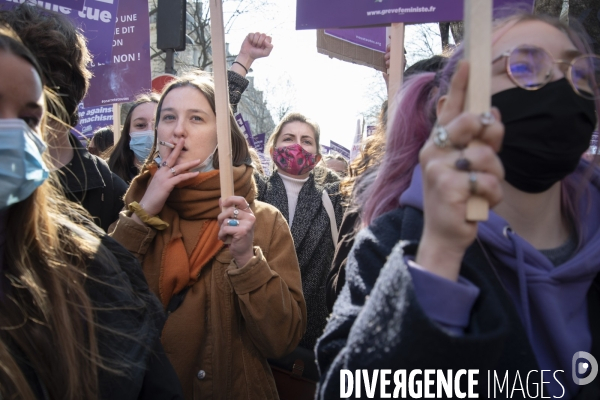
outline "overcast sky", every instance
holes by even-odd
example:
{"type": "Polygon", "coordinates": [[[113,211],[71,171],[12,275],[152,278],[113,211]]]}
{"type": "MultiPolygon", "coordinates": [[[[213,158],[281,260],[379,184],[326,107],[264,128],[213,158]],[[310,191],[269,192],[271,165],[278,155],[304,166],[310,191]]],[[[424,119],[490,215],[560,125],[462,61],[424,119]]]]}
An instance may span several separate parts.
{"type": "Polygon", "coordinates": [[[275,102],[285,97],[293,100],[294,110],[302,113],[315,120],[321,126],[322,144],[327,145],[332,140],[350,149],[356,128],[357,118],[379,101],[375,100],[384,94],[385,88],[381,74],[373,69],[330,58],[316,52],[316,31],[295,31],[295,22],[296,0],[273,0],[273,4],[267,8],[254,10],[238,18],[226,38],[232,53],[237,53],[246,34],[251,31],[265,32],[273,37],[274,50],[269,58],[257,60],[253,66],[256,88],[263,90],[275,102]],[[288,80],[292,82],[292,89],[282,84],[288,80]]]}

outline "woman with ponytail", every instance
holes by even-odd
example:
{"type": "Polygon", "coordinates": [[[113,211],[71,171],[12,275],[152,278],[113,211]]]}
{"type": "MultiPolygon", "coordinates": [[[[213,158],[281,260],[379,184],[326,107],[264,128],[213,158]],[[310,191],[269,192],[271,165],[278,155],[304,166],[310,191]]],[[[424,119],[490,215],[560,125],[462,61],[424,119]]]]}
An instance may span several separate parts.
{"type": "MultiPolygon", "coordinates": [[[[327,399],[340,395],[342,370],[392,371],[396,387],[405,372],[403,397],[416,398],[433,392],[450,398],[464,397],[466,378],[461,385],[459,371],[479,372],[468,392],[487,399],[494,377],[508,380],[512,393],[502,391],[501,397],[550,397],[568,399],[598,398],[600,383],[588,361],[600,357],[600,278],[600,169],[581,157],[588,150],[600,107],[600,56],[591,54],[583,36],[554,18],[515,12],[497,23],[493,31],[491,88],[493,109],[478,116],[464,111],[469,68],[459,47],[440,74],[426,73],[408,79],[400,93],[393,120],[389,127],[385,156],[363,216],[368,227],[359,233],[350,254],[345,286],[317,348],[321,377],[318,399],[327,399]],[[491,208],[488,220],[479,223],[466,220],[467,201],[473,196],[485,197],[491,208]],[[453,390],[442,384],[442,378],[458,385],[453,390]]],[[[379,394],[385,391],[383,375],[374,390],[379,394]]]]}
{"type": "MultiPolygon", "coordinates": [[[[12,31],[0,26],[0,76],[11,78],[0,80],[0,256],[0,399],[96,399],[181,398],[181,389],[172,368],[163,353],[158,339],[163,319],[159,303],[149,291],[136,259],[91,222],[90,217],[80,206],[67,200],[60,192],[57,176],[49,171],[45,140],[46,101],[52,100],[52,93],[44,91],[40,68],[34,58],[12,31]]],[[[55,111],[61,108],[54,103],[55,111]]]]}

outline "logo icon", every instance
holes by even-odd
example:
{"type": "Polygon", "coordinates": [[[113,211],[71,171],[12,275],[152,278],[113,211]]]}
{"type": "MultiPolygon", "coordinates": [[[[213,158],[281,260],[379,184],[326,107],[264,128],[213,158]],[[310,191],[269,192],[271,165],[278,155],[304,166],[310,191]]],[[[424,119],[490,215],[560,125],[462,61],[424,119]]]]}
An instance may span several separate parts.
{"type": "Polygon", "coordinates": [[[572,360],[572,375],[574,382],[578,385],[586,385],[592,382],[596,377],[598,373],[598,364],[594,356],[587,352],[583,351],[579,351],[574,354],[572,360]],[[588,377],[582,378],[578,377],[584,375],[589,372],[588,377]]]}

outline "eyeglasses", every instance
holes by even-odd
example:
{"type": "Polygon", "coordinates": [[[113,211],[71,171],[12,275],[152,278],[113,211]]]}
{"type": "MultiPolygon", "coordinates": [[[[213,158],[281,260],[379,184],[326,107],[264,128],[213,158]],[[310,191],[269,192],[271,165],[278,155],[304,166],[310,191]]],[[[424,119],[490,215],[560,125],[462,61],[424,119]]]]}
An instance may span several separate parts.
{"type": "Polygon", "coordinates": [[[600,56],[588,54],[576,56],[571,60],[556,60],[544,49],[530,45],[522,45],[506,52],[495,58],[492,63],[496,62],[502,58],[506,58],[506,71],[511,80],[518,86],[527,90],[538,90],[552,80],[554,71],[554,64],[568,66],[563,71],[574,91],[580,96],[587,99],[600,99],[600,56]]]}

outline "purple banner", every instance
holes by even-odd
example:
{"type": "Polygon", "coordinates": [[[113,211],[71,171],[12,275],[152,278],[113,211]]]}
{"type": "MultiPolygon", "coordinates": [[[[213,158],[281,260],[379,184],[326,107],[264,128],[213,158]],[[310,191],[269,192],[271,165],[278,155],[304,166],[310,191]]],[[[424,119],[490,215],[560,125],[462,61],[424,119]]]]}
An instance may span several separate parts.
{"type": "MultiPolygon", "coordinates": [[[[463,12],[464,0],[381,0],[377,1],[367,0],[354,1],[350,3],[346,0],[297,0],[296,29],[321,29],[362,27],[388,25],[395,22],[414,23],[426,23],[446,21],[458,21],[463,19],[463,12]]],[[[510,3],[527,4],[533,5],[533,0],[494,0],[494,7],[503,7],[510,3]]]]}
{"type": "Polygon", "coordinates": [[[271,159],[261,152],[258,152],[258,156],[259,156],[264,173],[264,175],[269,176],[271,175],[271,159]]]}
{"type": "Polygon", "coordinates": [[[244,121],[245,121],[242,115],[242,114],[239,113],[235,115],[235,118],[237,123],[240,128],[240,129],[244,129],[244,121]]]}
{"type": "Polygon", "coordinates": [[[266,133],[263,133],[258,135],[254,136],[254,147],[258,153],[264,153],[265,147],[265,141],[266,133]]]}
{"type": "Polygon", "coordinates": [[[250,126],[248,122],[244,120],[243,115],[239,113],[235,115],[235,117],[236,121],[240,130],[243,134],[249,146],[253,148],[255,147],[255,145],[251,131],[250,126]]]}
{"type": "MultiPolygon", "coordinates": [[[[91,81],[89,93],[83,101],[86,108],[114,103],[131,102],[138,93],[150,91],[151,87],[150,44],[148,5],[147,0],[121,0],[119,5],[114,35],[111,63],[106,65],[97,65],[91,69],[94,75],[91,81]]],[[[85,0],[89,2],[95,0],[85,0]]]]}
{"type": "Polygon", "coordinates": [[[366,129],[366,136],[369,137],[373,135],[376,131],[376,126],[367,126],[366,129]]]}
{"type": "Polygon", "coordinates": [[[350,150],[342,146],[337,143],[330,140],[330,155],[332,152],[336,152],[343,156],[345,159],[349,160],[350,158],[350,150]]]}
{"type": "Polygon", "coordinates": [[[386,47],[386,31],[385,27],[378,27],[374,28],[350,29],[329,29],[325,30],[325,34],[329,35],[348,42],[373,50],[385,53],[386,47]]]}
{"type": "Polygon", "coordinates": [[[92,137],[94,132],[101,127],[112,126],[113,122],[113,108],[111,105],[98,107],[84,108],[81,103],[78,108],[79,120],[79,124],[72,130],[81,141],[82,136],[88,139],[92,137]]]}
{"type": "MultiPolygon", "coordinates": [[[[113,42],[113,36],[117,13],[118,0],[87,0],[87,6],[80,11],[48,2],[28,0],[25,2],[50,10],[63,14],[69,18],[78,27],[82,30],[88,42],[88,48],[93,57],[93,64],[104,63],[110,62],[113,42]]],[[[23,0],[0,0],[0,6],[4,9],[10,9],[26,1],[23,0]]]]}
{"type": "Polygon", "coordinates": [[[331,149],[330,148],[329,146],[321,145],[322,153],[323,155],[327,155],[329,154],[331,149]]]}
{"type": "Polygon", "coordinates": [[[244,130],[243,128],[244,135],[250,147],[255,148],[254,138],[253,137],[249,122],[248,121],[244,121],[244,130]]]}

